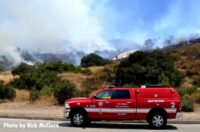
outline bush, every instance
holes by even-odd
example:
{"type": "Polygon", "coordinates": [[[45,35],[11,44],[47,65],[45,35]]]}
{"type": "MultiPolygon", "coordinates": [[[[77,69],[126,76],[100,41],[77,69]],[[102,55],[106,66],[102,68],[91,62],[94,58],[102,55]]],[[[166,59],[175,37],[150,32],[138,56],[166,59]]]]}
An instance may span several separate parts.
{"type": "Polygon", "coordinates": [[[59,73],[63,72],[64,71],[73,72],[77,73],[75,72],[81,72],[81,68],[72,64],[63,63],[60,61],[54,61],[56,62],[48,63],[40,64],[39,68],[43,69],[45,71],[51,71],[59,73]]]}
{"type": "Polygon", "coordinates": [[[132,84],[138,86],[142,85],[143,84],[163,84],[175,86],[179,86],[182,80],[183,76],[183,74],[177,71],[174,67],[174,65],[176,58],[173,57],[166,53],[160,52],[158,51],[148,52],[139,51],[132,54],[126,59],[122,61],[121,62],[115,69],[116,82],[115,86],[122,86],[126,84],[132,84]]]}
{"type": "Polygon", "coordinates": [[[44,88],[45,86],[49,86],[49,87],[54,83],[62,79],[54,72],[45,71],[35,70],[34,72],[30,73],[25,73],[20,75],[19,78],[16,78],[12,81],[9,83],[15,87],[21,89],[26,89],[31,90],[33,88],[37,88],[35,89],[40,90],[44,88]]]}
{"type": "Polygon", "coordinates": [[[194,102],[191,97],[192,96],[186,95],[185,95],[182,100],[181,105],[181,107],[182,111],[187,112],[193,112],[194,110],[194,102]]]}
{"type": "Polygon", "coordinates": [[[105,59],[98,55],[93,53],[89,54],[81,59],[81,65],[82,67],[97,66],[102,66],[106,64],[110,64],[112,62],[109,60],[105,59]]]}
{"type": "Polygon", "coordinates": [[[40,95],[43,96],[51,96],[53,94],[54,90],[53,88],[48,86],[44,86],[44,88],[40,91],[40,95]]]}
{"type": "Polygon", "coordinates": [[[34,88],[33,88],[30,93],[30,101],[33,102],[40,98],[40,92],[34,88]]]}
{"type": "Polygon", "coordinates": [[[182,88],[178,88],[177,91],[182,98],[184,95],[191,95],[196,92],[197,92],[197,88],[195,87],[184,87],[182,88]]]}
{"type": "Polygon", "coordinates": [[[59,104],[64,104],[65,100],[75,96],[76,94],[76,92],[75,85],[69,82],[70,81],[63,80],[61,81],[56,83],[55,86],[54,96],[57,100],[59,104]]]}
{"type": "Polygon", "coordinates": [[[3,99],[14,100],[14,99],[16,96],[16,92],[12,86],[10,85],[4,85],[4,84],[1,80],[0,82],[0,99],[3,99]]]}
{"type": "Polygon", "coordinates": [[[80,73],[84,73],[82,74],[86,73],[86,74],[92,71],[88,70],[90,69],[82,70],[81,67],[73,65],[74,64],[70,64],[64,63],[60,61],[56,61],[51,63],[46,63],[40,64],[40,63],[33,65],[29,65],[25,63],[22,63],[13,69],[12,72],[13,75],[19,75],[31,73],[38,72],[38,71],[43,72],[50,72],[61,73],[65,71],[69,72],[80,73]]]}

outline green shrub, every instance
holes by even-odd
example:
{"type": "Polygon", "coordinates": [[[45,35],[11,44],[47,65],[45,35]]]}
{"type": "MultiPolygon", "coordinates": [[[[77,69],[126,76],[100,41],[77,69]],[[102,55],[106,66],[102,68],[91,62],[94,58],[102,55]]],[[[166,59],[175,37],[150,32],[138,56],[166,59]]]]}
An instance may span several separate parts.
{"type": "Polygon", "coordinates": [[[197,92],[197,88],[195,87],[184,87],[182,88],[178,88],[177,91],[182,98],[184,95],[191,95],[196,92],[197,92]]]}
{"type": "Polygon", "coordinates": [[[194,102],[191,97],[191,96],[186,94],[183,98],[181,103],[181,107],[182,111],[187,112],[193,112],[194,110],[194,102]]]}
{"type": "Polygon", "coordinates": [[[16,92],[14,88],[10,85],[4,85],[4,84],[1,80],[0,82],[0,99],[3,99],[14,100],[14,99],[16,96],[16,92]]]}
{"type": "Polygon", "coordinates": [[[9,83],[15,87],[21,89],[26,89],[31,90],[33,88],[37,88],[35,89],[40,90],[44,88],[45,86],[49,86],[49,87],[54,83],[62,79],[54,72],[46,71],[35,70],[37,71],[30,73],[24,73],[19,76],[19,78],[16,78],[12,81],[9,83]]]}
{"type": "Polygon", "coordinates": [[[21,86],[24,86],[20,83],[22,83],[20,79],[18,78],[14,78],[9,84],[16,88],[21,89],[25,88],[21,86]]]}
{"type": "Polygon", "coordinates": [[[45,95],[50,96],[52,95],[54,91],[52,87],[47,86],[43,86],[45,87],[40,91],[40,95],[44,96],[42,95],[47,96],[45,95]]]}
{"type": "Polygon", "coordinates": [[[40,92],[34,88],[33,88],[30,93],[30,101],[33,102],[40,98],[40,92]]]}
{"type": "Polygon", "coordinates": [[[54,85],[55,89],[54,94],[54,96],[57,100],[59,104],[64,104],[64,102],[65,100],[75,96],[76,94],[76,92],[75,85],[66,80],[61,80],[63,81],[60,81],[55,84],[54,85]]]}

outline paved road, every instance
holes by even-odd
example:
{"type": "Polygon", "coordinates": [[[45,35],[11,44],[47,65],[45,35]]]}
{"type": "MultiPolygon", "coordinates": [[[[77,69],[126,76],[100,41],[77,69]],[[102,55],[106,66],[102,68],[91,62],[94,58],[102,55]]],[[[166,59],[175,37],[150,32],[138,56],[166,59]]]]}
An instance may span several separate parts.
{"type": "MultiPolygon", "coordinates": [[[[145,131],[149,132],[153,132],[156,131],[152,129],[147,125],[149,124],[132,124],[110,123],[102,123],[95,122],[97,123],[92,123],[89,127],[85,128],[80,128],[72,127],[68,121],[62,122],[64,121],[51,121],[33,120],[13,119],[8,119],[0,118],[0,132],[53,132],[57,131],[62,132],[114,132],[118,131],[123,132],[145,132],[145,131]]],[[[167,131],[184,132],[199,132],[200,128],[200,124],[175,124],[171,125],[169,124],[166,129],[161,131],[169,132],[167,131]]]]}

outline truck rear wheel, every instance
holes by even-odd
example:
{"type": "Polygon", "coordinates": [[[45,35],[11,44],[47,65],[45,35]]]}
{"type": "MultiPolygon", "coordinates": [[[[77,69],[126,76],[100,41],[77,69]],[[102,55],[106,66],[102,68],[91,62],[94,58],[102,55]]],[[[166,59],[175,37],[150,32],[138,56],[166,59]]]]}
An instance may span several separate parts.
{"type": "Polygon", "coordinates": [[[157,128],[158,129],[166,127],[167,122],[167,118],[164,114],[160,113],[153,113],[150,117],[148,121],[150,124],[150,126],[154,127],[152,128],[157,128]]]}
{"type": "Polygon", "coordinates": [[[82,126],[82,127],[87,125],[88,119],[86,114],[84,113],[86,112],[80,111],[76,111],[72,113],[70,117],[71,123],[73,126],[79,126],[77,127],[81,126],[82,126]]]}

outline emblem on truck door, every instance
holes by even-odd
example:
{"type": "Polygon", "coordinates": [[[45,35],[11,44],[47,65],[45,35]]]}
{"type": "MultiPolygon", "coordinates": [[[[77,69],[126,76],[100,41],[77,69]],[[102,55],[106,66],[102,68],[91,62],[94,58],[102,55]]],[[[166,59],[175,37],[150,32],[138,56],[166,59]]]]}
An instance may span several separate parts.
{"type": "Polygon", "coordinates": [[[100,107],[103,106],[103,102],[98,102],[98,104],[100,107]]]}

